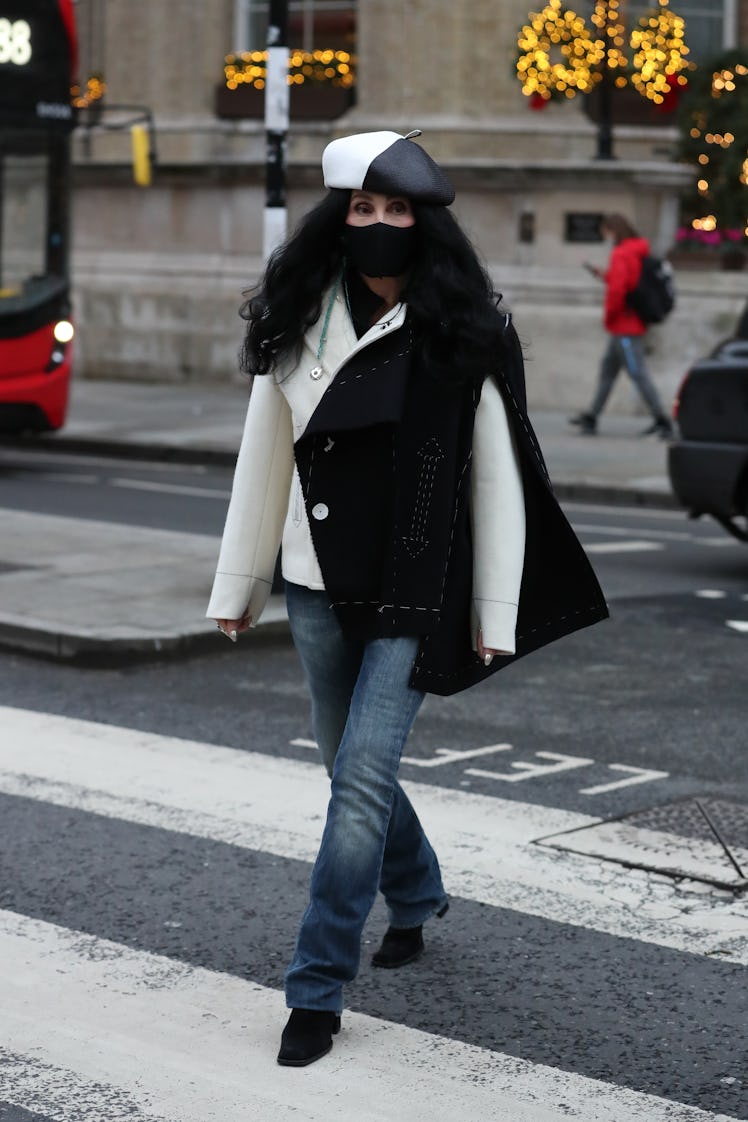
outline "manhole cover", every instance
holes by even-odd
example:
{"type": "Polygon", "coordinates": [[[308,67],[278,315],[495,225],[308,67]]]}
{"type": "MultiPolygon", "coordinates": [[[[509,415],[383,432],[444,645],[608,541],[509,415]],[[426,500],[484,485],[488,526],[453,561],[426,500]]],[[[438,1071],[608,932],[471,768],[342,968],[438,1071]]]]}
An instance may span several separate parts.
{"type": "Polygon", "coordinates": [[[687,799],[627,815],[620,818],[538,839],[537,844],[612,861],[631,867],[655,871],[675,877],[685,877],[732,889],[744,889],[748,884],[748,806],[712,797],[687,799]]]}

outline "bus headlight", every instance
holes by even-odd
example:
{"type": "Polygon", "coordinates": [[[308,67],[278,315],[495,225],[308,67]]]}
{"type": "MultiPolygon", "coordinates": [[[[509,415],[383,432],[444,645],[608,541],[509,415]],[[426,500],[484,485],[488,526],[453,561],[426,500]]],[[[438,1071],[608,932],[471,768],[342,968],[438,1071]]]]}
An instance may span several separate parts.
{"type": "Polygon", "coordinates": [[[58,343],[65,344],[69,343],[73,338],[75,331],[73,324],[67,320],[60,320],[55,325],[53,331],[54,338],[58,343]]]}

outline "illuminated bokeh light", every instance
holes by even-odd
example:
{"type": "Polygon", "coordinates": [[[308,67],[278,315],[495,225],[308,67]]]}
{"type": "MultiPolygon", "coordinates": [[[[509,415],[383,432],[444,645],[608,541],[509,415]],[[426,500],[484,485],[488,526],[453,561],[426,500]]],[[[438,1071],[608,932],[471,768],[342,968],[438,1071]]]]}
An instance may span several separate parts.
{"type": "MultiPolygon", "coordinates": [[[[349,88],[355,85],[355,58],[349,52],[326,49],[309,52],[294,49],[290,51],[288,63],[289,72],[287,81],[290,86],[301,86],[307,83],[349,88]]],[[[225,55],[224,75],[226,87],[233,90],[243,85],[260,90],[265,89],[267,57],[266,50],[225,55]]]]}
{"type": "Polygon", "coordinates": [[[641,94],[656,104],[662,104],[667,94],[671,91],[673,79],[679,84],[685,84],[686,79],[683,73],[689,66],[688,55],[689,51],[685,41],[685,20],[669,9],[669,0],[659,0],[659,10],[640,19],[638,27],[633,30],[631,36],[632,60],[634,71],[631,78],[632,83],[641,94]]]}
{"type": "Polygon", "coordinates": [[[639,93],[658,104],[662,104],[674,87],[687,85],[685,73],[689,66],[684,19],[669,10],[669,0],[659,0],[652,12],[641,20],[628,41],[622,11],[622,0],[596,0],[589,27],[581,16],[562,5],[562,0],[550,0],[542,11],[530,13],[529,21],[521,30],[518,37],[517,75],[525,95],[546,100],[561,94],[568,98],[579,92],[588,93],[601,79],[604,70],[612,74],[615,86],[621,88],[627,85],[629,62],[633,71],[631,81],[639,93]],[[627,54],[629,48],[634,55],[630,61],[627,54]]]}
{"type": "Polygon", "coordinates": [[[103,99],[107,91],[107,87],[102,75],[98,74],[91,74],[87,80],[85,89],[81,89],[80,85],[76,84],[71,87],[71,100],[74,107],[78,109],[83,109],[95,104],[103,99]]]}
{"type": "MultiPolygon", "coordinates": [[[[698,178],[696,188],[700,195],[711,198],[712,204],[719,213],[719,196],[724,188],[725,164],[723,154],[736,143],[736,135],[729,130],[713,131],[707,127],[708,115],[704,109],[694,110],[689,136],[693,141],[701,141],[706,150],[694,152],[696,163],[703,169],[710,167],[711,188],[708,179],[698,178]]],[[[721,240],[726,243],[735,243],[748,236],[748,219],[728,222],[722,221],[713,213],[692,220],[691,227],[697,234],[721,235],[721,240]]],[[[715,100],[737,94],[740,83],[748,81],[748,66],[739,63],[714,72],[711,77],[711,95],[715,100]]],[[[748,186],[748,150],[738,162],[737,180],[744,186],[748,186]]],[[[712,120],[716,122],[721,115],[720,111],[712,120]]]]}
{"type": "Polygon", "coordinates": [[[516,66],[523,93],[528,96],[536,95],[548,101],[557,92],[571,99],[579,92],[589,92],[600,79],[598,67],[604,58],[604,43],[592,35],[581,17],[571,10],[562,8],[561,0],[551,0],[541,12],[530,14],[529,23],[522,27],[518,37],[519,55],[516,66]]]}
{"type": "Polygon", "coordinates": [[[591,19],[602,39],[605,64],[612,69],[622,69],[626,67],[627,59],[625,52],[625,27],[621,19],[620,0],[597,0],[591,19]]]}

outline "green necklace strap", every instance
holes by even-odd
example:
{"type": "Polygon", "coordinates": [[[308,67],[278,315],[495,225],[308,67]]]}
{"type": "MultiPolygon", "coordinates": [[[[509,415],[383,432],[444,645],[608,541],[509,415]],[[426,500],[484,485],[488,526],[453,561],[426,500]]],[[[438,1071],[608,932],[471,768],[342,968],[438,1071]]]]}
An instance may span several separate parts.
{"type": "Polygon", "coordinates": [[[328,301],[323,322],[322,330],[316,356],[318,362],[321,360],[327,339],[330,319],[340,284],[344,274],[344,269],[341,269],[332,288],[328,301]]]}

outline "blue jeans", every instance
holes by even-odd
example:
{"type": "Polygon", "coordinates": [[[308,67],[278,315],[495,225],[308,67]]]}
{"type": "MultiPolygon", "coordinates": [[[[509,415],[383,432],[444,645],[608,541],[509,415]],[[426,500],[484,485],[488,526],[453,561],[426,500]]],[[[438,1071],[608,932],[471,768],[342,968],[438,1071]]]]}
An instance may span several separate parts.
{"type": "Polygon", "coordinates": [[[401,753],[424,694],[407,686],[418,645],[417,638],[401,637],[358,642],[344,637],[326,593],[287,583],[286,596],[293,638],[311,691],[313,728],[331,784],[326,824],[311,879],[310,902],[301,922],[293,960],[286,974],[286,998],[288,1007],[341,1012],[344,983],[354,979],[359,968],[361,932],[380,888],[387,903],[391,925],[415,928],[447,903],[437,858],[409,801],[396,779],[401,753]]]}
{"type": "Polygon", "coordinates": [[[621,367],[625,366],[631,380],[655,419],[665,416],[661,400],[647,369],[642,336],[624,336],[610,335],[609,340],[600,365],[597,389],[592,403],[588,411],[593,417],[597,417],[604,407],[621,367]]]}

